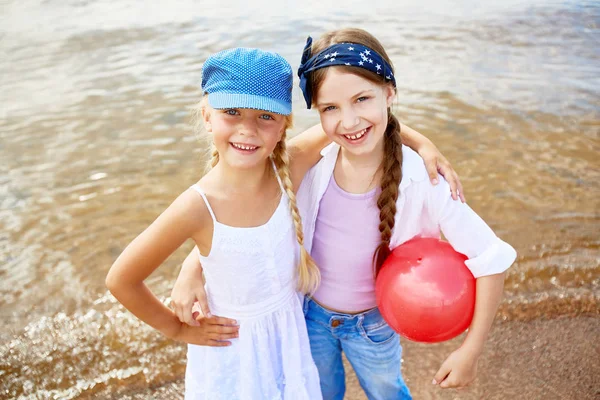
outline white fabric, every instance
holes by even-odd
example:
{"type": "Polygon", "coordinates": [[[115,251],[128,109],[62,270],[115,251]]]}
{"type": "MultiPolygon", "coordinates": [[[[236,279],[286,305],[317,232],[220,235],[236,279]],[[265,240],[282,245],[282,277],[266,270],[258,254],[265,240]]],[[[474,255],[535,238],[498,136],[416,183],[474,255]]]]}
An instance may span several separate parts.
{"type": "MultiPolygon", "coordinates": [[[[318,373],[311,356],[309,341],[300,298],[295,290],[296,282],[296,269],[299,258],[299,251],[292,219],[288,207],[288,198],[284,193],[277,209],[267,223],[259,227],[245,228],[232,227],[219,223],[215,218],[211,253],[206,257],[200,256],[206,279],[206,290],[210,309],[212,314],[236,319],[240,325],[239,338],[231,340],[232,345],[228,347],[213,347],[188,345],[188,357],[185,381],[185,400],[308,400],[321,399],[321,394],[318,373]]],[[[201,188],[192,186],[205,199],[208,209],[212,211],[201,188]]]]}
{"type": "MultiPolygon", "coordinates": [[[[426,169],[420,156],[410,148],[402,145],[403,159],[400,192],[396,205],[397,209],[390,245],[392,249],[416,236],[439,238],[442,232],[455,250],[469,257],[465,263],[476,278],[503,272],[510,267],[516,258],[516,252],[513,247],[498,238],[487,224],[466,204],[451,198],[449,185],[443,177],[439,176],[439,183],[435,186],[430,183],[426,169]]],[[[333,172],[340,147],[333,143],[322,150],[323,159],[307,173],[298,191],[297,200],[303,223],[306,249],[311,252],[319,205],[333,172]]]]}

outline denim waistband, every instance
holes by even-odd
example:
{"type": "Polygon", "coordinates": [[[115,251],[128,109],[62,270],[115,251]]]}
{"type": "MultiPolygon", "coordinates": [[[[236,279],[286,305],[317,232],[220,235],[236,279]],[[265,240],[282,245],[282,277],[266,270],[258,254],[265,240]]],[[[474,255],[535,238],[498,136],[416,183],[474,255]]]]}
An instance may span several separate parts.
{"type": "Polygon", "coordinates": [[[341,324],[348,326],[360,325],[364,325],[368,326],[384,324],[385,322],[378,308],[376,307],[361,313],[353,314],[342,313],[329,310],[320,305],[309,297],[305,297],[303,306],[305,315],[310,314],[310,319],[332,327],[332,321],[337,320],[341,324]]]}

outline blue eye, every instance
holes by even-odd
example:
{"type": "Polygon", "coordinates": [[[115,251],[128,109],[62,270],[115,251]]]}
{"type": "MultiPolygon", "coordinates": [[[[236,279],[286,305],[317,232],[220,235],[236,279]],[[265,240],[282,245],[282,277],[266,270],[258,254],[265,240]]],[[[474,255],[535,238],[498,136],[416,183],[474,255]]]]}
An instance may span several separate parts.
{"type": "Polygon", "coordinates": [[[370,98],[366,96],[362,96],[357,99],[358,102],[362,102],[370,98]]]}
{"type": "Polygon", "coordinates": [[[268,114],[263,114],[259,117],[262,119],[269,120],[275,120],[275,119],[272,115],[268,114]]]}
{"type": "Polygon", "coordinates": [[[225,113],[229,115],[238,115],[240,114],[238,110],[234,109],[226,109],[228,110],[224,110],[224,114],[225,113]]]}
{"type": "Polygon", "coordinates": [[[337,107],[334,106],[328,106],[326,107],[321,111],[325,112],[333,110],[337,107]]]}

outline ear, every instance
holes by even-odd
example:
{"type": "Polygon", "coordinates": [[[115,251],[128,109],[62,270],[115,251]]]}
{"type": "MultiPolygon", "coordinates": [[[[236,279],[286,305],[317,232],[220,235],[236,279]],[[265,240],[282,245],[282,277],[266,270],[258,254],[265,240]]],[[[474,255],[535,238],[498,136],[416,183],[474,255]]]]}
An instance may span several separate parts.
{"type": "Polygon", "coordinates": [[[201,109],[201,113],[204,125],[205,128],[207,132],[212,132],[212,126],[210,120],[210,114],[209,109],[208,111],[206,107],[202,107],[201,109]]]}
{"type": "Polygon", "coordinates": [[[281,130],[279,134],[279,138],[278,142],[281,142],[282,140],[286,140],[286,134],[287,130],[291,125],[291,121],[292,120],[288,119],[292,117],[285,117],[285,120],[284,125],[281,130]]]}
{"type": "Polygon", "coordinates": [[[386,99],[386,103],[388,108],[391,107],[396,96],[396,89],[393,85],[389,84],[385,86],[384,92],[386,99]]]}

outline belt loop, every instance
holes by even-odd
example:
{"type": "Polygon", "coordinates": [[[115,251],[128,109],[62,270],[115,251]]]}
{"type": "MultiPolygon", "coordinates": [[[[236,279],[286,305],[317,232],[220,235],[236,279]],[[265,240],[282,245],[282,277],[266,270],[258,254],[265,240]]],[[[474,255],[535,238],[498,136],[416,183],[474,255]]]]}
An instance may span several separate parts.
{"type": "Polygon", "coordinates": [[[309,304],[309,299],[308,295],[304,295],[303,300],[303,314],[306,316],[308,310],[309,304]]]}
{"type": "Polygon", "coordinates": [[[364,319],[365,315],[364,314],[366,313],[362,313],[358,315],[358,326],[362,326],[363,324],[364,319]]]}

